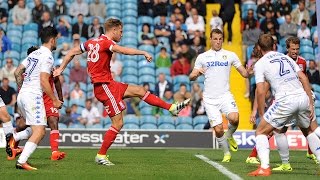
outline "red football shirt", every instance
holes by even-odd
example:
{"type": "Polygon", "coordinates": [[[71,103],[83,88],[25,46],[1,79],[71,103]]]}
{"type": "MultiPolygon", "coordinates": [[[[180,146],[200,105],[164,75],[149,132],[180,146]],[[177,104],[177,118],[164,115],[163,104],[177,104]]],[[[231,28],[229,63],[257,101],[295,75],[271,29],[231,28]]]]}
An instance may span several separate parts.
{"type": "Polygon", "coordinates": [[[92,84],[93,83],[105,83],[109,82],[113,80],[111,73],[110,67],[110,63],[112,55],[112,48],[116,43],[108,38],[107,36],[103,35],[101,35],[101,36],[97,38],[91,39],[80,45],[80,47],[83,52],[87,51],[88,52],[87,59],[87,64],[88,72],[90,76],[92,84]]]}
{"type": "Polygon", "coordinates": [[[306,61],[303,57],[299,56],[298,55],[296,62],[303,72],[304,73],[306,74],[306,68],[307,66],[306,61]]]}

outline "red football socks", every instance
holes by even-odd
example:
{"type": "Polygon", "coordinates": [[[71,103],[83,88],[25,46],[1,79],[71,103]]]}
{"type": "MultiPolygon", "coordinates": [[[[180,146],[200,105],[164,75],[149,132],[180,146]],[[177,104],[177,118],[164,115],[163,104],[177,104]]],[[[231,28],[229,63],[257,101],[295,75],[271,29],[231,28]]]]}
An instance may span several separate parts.
{"type": "Polygon", "coordinates": [[[142,100],[151,105],[154,106],[160,107],[164,109],[169,110],[171,106],[171,104],[169,104],[164,101],[157,96],[153,94],[152,94],[148,91],[147,91],[143,98],[142,99],[142,100]]]}
{"type": "Polygon", "coordinates": [[[105,132],[104,140],[98,153],[100,155],[106,155],[107,151],[114,141],[116,137],[119,132],[120,131],[113,126],[112,125],[106,133],[105,132]]]}
{"type": "Polygon", "coordinates": [[[249,156],[250,157],[257,157],[257,152],[256,147],[255,145],[251,152],[249,156]]]}
{"type": "Polygon", "coordinates": [[[52,152],[54,151],[58,151],[59,139],[59,130],[51,130],[50,135],[50,144],[52,152]]]}

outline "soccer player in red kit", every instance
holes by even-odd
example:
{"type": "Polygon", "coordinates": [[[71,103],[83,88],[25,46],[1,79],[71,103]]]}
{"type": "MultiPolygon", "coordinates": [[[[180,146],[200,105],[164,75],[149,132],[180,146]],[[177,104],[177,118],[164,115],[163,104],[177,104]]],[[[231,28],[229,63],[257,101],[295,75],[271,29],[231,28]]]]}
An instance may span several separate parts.
{"type": "Polygon", "coordinates": [[[190,99],[188,99],[182,102],[173,104],[169,104],[165,102],[158,97],[145,90],[142,86],[132,85],[114,81],[111,74],[110,65],[111,56],[113,52],[129,55],[144,55],[147,61],[152,61],[152,57],[147,52],[131,48],[127,48],[116,44],[116,42],[120,42],[122,35],[122,28],[123,26],[121,20],[110,18],[104,23],[106,33],[100,36],[100,37],[89,40],[79,46],[81,47],[75,47],[69,51],[67,55],[63,59],[63,61],[60,67],[54,71],[54,76],[60,75],[74,56],[88,51],[87,60],[87,66],[89,75],[94,86],[94,92],[95,96],[105,107],[112,121],[112,125],[106,133],[101,147],[95,159],[96,163],[103,165],[114,165],[108,158],[106,155],[109,148],[114,141],[116,137],[123,125],[123,116],[122,112],[126,107],[122,99],[132,97],[138,97],[142,100],[151,105],[160,107],[169,110],[171,114],[176,115],[189,103],[190,99]]]}
{"type": "MultiPolygon", "coordinates": [[[[52,154],[51,156],[51,160],[60,160],[64,158],[66,154],[64,153],[66,152],[61,152],[58,150],[59,138],[58,121],[59,123],[59,113],[58,109],[53,106],[53,101],[44,93],[43,92],[43,97],[45,109],[46,111],[47,121],[48,125],[51,130],[50,135],[50,143],[52,154]]],[[[58,77],[53,77],[53,75],[51,75],[49,79],[49,80],[52,90],[54,90],[53,83],[55,86],[55,88],[58,95],[59,100],[63,102],[62,88],[61,87],[60,81],[58,77]]]]}

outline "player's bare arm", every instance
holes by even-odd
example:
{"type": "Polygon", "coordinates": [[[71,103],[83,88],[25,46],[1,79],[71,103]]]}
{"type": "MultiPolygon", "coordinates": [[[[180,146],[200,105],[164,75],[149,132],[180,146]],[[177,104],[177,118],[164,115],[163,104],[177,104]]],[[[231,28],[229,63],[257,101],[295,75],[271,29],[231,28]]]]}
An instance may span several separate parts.
{"type": "Polygon", "coordinates": [[[310,112],[310,117],[313,117],[314,115],[314,103],[311,90],[310,84],[308,79],[305,74],[301,71],[297,71],[299,72],[297,73],[300,81],[301,82],[303,87],[309,98],[310,103],[309,103],[311,114],[310,112]]]}
{"type": "Polygon", "coordinates": [[[60,101],[63,102],[64,101],[63,98],[62,89],[61,84],[59,79],[59,75],[58,77],[54,77],[54,83],[57,94],[60,101]]]}
{"type": "Polygon", "coordinates": [[[50,85],[49,81],[50,75],[50,74],[43,72],[41,72],[40,75],[40,83],[43,90],[53,101],[53,103],[54,107],[59,108],[61,107],[62,103],[62,102],[55,97],[50,85]]]}
{"type": "Polygon", "coordinates": [[[16,81],[16,82],[18,89],[21,89],[23,82],[23,73],[25,72],[26,68],[25,69],[24,65],[20,64],[15,71],[14,74],[16,81]]]}
{"type": "Polygon", "coordinates": [[[264,82],[260,82],[262,83],[257,83],[256,86],[256,94],[255,94],[257,98],[258,109],[258,113],[261,119],[263,117],[265,108],[265,100],[266,90],[264,84],[264,82]]]}
{"type": "Polygon", "coordinates": [[[84,52],[81,51],[80,46],[78,46],[73,48],[72,48],[63,59],[63,61],[60,66],[60,67],[54,70],[53,75],[55,77],[59,76],[67,66],[72,60],[76,54],[77,55],[84,53],[84,52]]]}
{"type": "Polygon", "coordinates": [[[112,51],[115,52],[127,55],[144,55],[147,61],[150,62],[152,61],[152,56],[148,53],[145,51],[140,50],[132,48],[124,47],[118,45],[114,45],[112,48],[112,51]]]}
{"type": "MultiPolygon", "coordinates": [[[[251,115],[250,116],[250,122],[254,124],[256,123],[256,118],[255,118],[258,111],[258,102],[257,95],[256,95],[254,99],[254,101],[251,115]]],[[[266,90],[265,99],[269,98],[267,97],[267,93],[270,88],[270,84],[268,82],[264,82],[264,87],[266,90]]],[[[255,92],[257,94],[257,88],[255,92]]]]}
{"type": "Polygon", "coordinates": [[[193,69],[193,70],[189,76],[190,81],[194,81],[200,76],[205,73],[205,69],[201,68],[199,69],[193,69]]]}
{"type": "Polygon", "coordinates": [[[242,77],[247,78],[249,77],[249,74],[247,70],[244,66],[241,65],[241,66],[237,68],[237,71],[240,73],[242,77]]]}

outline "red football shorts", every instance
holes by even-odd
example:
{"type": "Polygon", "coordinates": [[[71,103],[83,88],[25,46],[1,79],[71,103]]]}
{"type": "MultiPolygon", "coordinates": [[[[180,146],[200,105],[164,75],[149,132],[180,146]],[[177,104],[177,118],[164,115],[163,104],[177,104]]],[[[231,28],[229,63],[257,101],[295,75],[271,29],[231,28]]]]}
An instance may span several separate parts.
{"type": "Polygon", "coordinates": [[[43,96],[44,104],[46,112],[46,116],[47,118],[51,116],[56,117],[60,118],[59,117],[59,113],[58,109],[53,106],[53,101],[48,96],[44,94],[43,96]]]}
{"type": "Polygon", "coordinates": [[[124,104],[123,97],[125,92],[128,86],[129,85],[121,82],[112,81],[108,83],[100,83],[94,84],[94,92],[95,96],[99,101],[103,103],[109,116],[112,117],[116,115],[121,113],[122,111],[126,109],[125,102],[124,104]]]}

